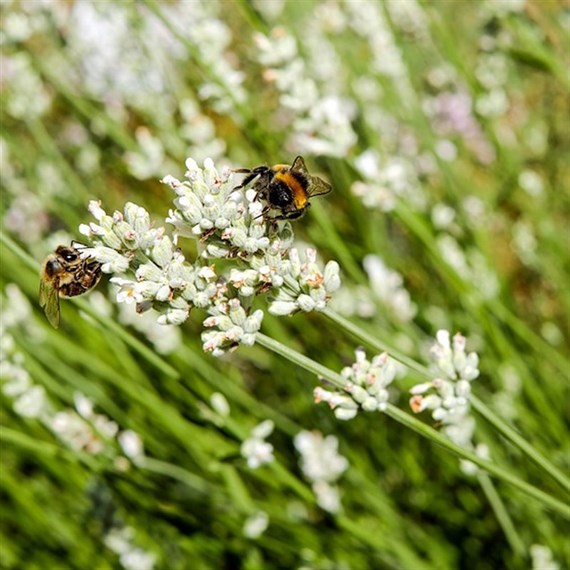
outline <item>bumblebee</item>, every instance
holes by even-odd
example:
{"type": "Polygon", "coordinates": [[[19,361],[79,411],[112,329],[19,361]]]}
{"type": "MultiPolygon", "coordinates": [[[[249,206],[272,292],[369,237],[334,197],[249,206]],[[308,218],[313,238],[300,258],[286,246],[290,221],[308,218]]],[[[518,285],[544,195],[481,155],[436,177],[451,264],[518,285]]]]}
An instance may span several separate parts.
{"type": "Polygon", "coordinates": [[[97,285],[101,277],[101,263],[88,259],[81,259],[81,245],[72,243],[71,246],[58,246],[54,253],[50,254],[43,262],[40,274],[40,281],[39,304],[43,309],[51,325],[55,328],[59,327],[60,315],[60,308],[59,297],[68,298],[85,294],[97,285]]]}
{"type": "Polygon", "coordinates": [[[262,213],[268,220],[292,220],[300,218],[310,206],[309,199],[314,196],[325,195],[332,191],[331,185],[322,179],[309,173],[302,157],[297,155],[291,166],[280,164],[271,167],[261,166],[251,169],[238,169],[233,171],[247,175],[237,189],[243,188],[254,182],[252,188],[257,191],[257,197],[265,201],[266,205],[262,213]],[[271,214],[272,210],[279,212],[271,214]]]}

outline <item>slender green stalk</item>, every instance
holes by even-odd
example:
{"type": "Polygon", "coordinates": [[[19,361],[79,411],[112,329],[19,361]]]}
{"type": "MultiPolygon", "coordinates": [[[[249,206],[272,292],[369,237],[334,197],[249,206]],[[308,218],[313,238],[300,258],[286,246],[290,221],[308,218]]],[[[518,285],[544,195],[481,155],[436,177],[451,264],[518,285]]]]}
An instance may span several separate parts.
{"type": "Polygon", "coordinates": [[[478,472],[478,478],[479,482],[488,500],[491,505],[507,539],[515,555],[522,559],[526,556],[526,549],[524,543],[519,535],[513,522],[502,500],[489,476],[484,472],[478,472]]]}
{"type": "MultiPolygon", "coordinates": [[[[549,508],[570,519],[570,507],[557,499],[518,478],[494,463],[481,458],[474,453],[459,446],[434,429],[408,414],[389,404],[385,414],[395,420],[463,459],[471,461],[492,475],[510,484],[539,501],[549,508]]],[[[334,385],[342,389],[346,384],[346,380],[342,376],[319,364],[263,334],[258,334],[257,340],[259,344],[273,351],[309,371],[321,376],[334,385]]]]}
{"type": "Polygon", "coordinates": [[[306,370],[324,378],[336,387],[343,390],[347,384],[347,380],[339,374],[334,372],[309,358],[273,339],[259,332],[256,339],[257,343],[282,356],[288,360],[300,366],[306,370]]]}
{"type": "Polygon", "coordinates": [[[0,439],[3,443],[16,445],[27,452],[32,455],[44,456],[73,463],[82,462],[91,470],[97,470],[97,459],[86,453],[76,450],[71,450],[47,441],[42,441],[31,437],[19,431],[7,427],[3,427],[0,431],[0,439]]]}
{"type": "Polygon", "coordinates": [[[209,495],[215,492],[215,487],[207,481],[191,472],[176,465],[146,456],[137,461],[137,467],[144,469],[148,471],[169,477],[182,483],[200,494],[209,495]]]}
{"type": "Polygon", "coordinates": [[[474,409],[498,430],[503,435],[516,446],[560,484],[567,492],[570,492],[570,482],[569,478],[540,453],[512,428],[497,416],[478,398],[472,394],[470,398],[471,403],[474,409]]]}
{"type": "Polygon", "coordinates": [[[28,268],[37,273],[38,273],[40,268],[38,263],[13,240],[9,235],[2,231],[0,231],[0,242],[4,245],[25,264],[28,268]]]}
{"type": "Polygon", "coordinates": [[[475,454],[459,446],[434,429],[418,420],[412,416],[389,404],[386,413],[390,417],[436,443],[461,458],[471,461],[492,475],[514,486],[527,495],[541,502],[549,508],[570,519],[570,506],[518,478],[502,468],[491,462],[481,458],[475,454]]]}

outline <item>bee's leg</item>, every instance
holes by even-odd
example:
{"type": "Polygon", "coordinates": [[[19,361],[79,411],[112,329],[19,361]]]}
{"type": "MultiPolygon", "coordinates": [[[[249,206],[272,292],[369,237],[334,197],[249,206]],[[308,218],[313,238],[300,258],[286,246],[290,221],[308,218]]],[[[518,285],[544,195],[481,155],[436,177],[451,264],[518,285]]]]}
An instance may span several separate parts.
{"type": "Polygon", "coordinates": [[[271,219],[276,220],[295,220],[301,218],[305,213],[307,206],[305,208],[284,213],[273,216],[271,219]]]}
{"type": "Polygon", "coordinates": [[[250,184],[256,177],[266,170],[266,167],[259,167],[252,169],[235,169],[231,172],[243,174],[247,174],[247,176],[242,180],[241,184],[234,187],[234,190],[243,188],[250,184]]]}
{"type": "Polygon", "coordinates": [[[244,188],[250,184],[257,176],[257,175],[258,174],[247,171],[251,173],[250,174],[244,178],[240,184],[234,187],[234,190],[236,190],[244,188]]]}
{"type": "Polygon", "coordinates": [[[269,205],[267,205],[262,209],[261,213],[256,216],[255,216],[254,220],[261,218],[265,218],[268,213],[269,213],[270,209],[271,209],[269,205]]]}

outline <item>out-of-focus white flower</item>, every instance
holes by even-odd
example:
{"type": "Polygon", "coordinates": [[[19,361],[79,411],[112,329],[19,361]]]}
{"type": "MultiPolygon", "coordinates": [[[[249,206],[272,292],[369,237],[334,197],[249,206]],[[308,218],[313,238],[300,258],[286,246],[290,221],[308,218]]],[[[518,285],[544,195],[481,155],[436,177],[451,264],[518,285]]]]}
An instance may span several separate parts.
{"type": "Polygon", "coordinates": [[[381,159],[379,154],[376,150],[368,149],[355,159],[355,166],[365,180],[354,182],[351,189],[354,194],[362,199],[363,204],[369,208],[378,209],[385,211],[390,211],[394,209],[399,199],[405,200],[416,209],[423,210],[426,204],[426,198],[418,178],[418,172],[410,160],[401,156],[386,156],[381,159]]]}
{"type": "Polygon", "coordinates": [[[118,555],[122,566],[127,570],[152,570],[156,563],[156,557],[154,554],[136,546],[134,542],[135,532],[132,527],[127,526],[120,528],[113,528],[104,538],[105,545],[112,551],[118,555]]]}
{"type": "Polygon", "coordinates": [[[349,466],[347,459],[338,453],[338,439],[331,435],[325,437],[319,432],[301,431],[294,437],[294,444],[300,455],[300,466],[304,475],[312,484],[319,506],[328,512],[335,513],[339,511],[341,507],[338,489],[334,484],[349,466]]]}
{"type": "Polygon", "coordinates": [[[520,187],[532,197],[538,197],[543,194],[544,190],[544,183],[542,179],[538,173],[532,170],[524,170],[519,174],[518,181],[520,187]]]}
{"type": "MultiPolygon", "coordinates": [[[[462,459],[460,462],[460,469],[467,475],[475,475],[480,472],[480,467],[471,461],[462,459]]],[[[482,459],[488,460],[490,457],[490,452],[487,445],[481,443],[476,445],[474,449],[475,454],[482,459]]],[[[472,429],[469,437],[466,433],[464,438],[459,440],[464,442],[463,446],[468,448],[471,444],[471,440],[473,431],[472,429]]],[[[452,436],[449,438],[456,442],[459,441],[452,436]]],[[[474,428],[474,419],[473,421],[473,430],[474,428]]]]}
{"type": "Polygon", "coordinates": [[[15,196],[9,205],[3,217],[4,228],[17,236],[22,241],[30,245],[37,244],[48,229],[49,227],[49,216],[45,210],[45,206],[42,200],[36,195],[26,191],[22,191],[19,195],[15,196]]]}
{"type": "Polygon", "coordinates": [[[13,55],[3,57],[2,66],[3,83],[7,86],[4,108],[8,114],[17,119],[32,120],[46,113],[51,105],[51,95],[46,90],[42,81],[35,69],[28,53],[20,49],[13,55]]]}
{"type": "Polygon", "coordinates": [[[70,410],[64,410],[56,413],[51,420],[50,424],[50,428],[59,439],[72,448],[76,450],[84,450],[92,454],[100,454],[104,449],[104,444],[97,436],[89,424],[74,411],[70,410]]]}
{"type": "Polygon", "coordinates": [[[476,283],[475,294],[483,299],[492,299],[498,294],[500,285],[496,272],[490,267],[486,258],[477,248],[470,248],[467,252],[463,250],[457,240],[452,236],[448,234],[444,234],[437,237],[437,244],[441,254],[444,259],[458,274],[461,278],[467,282],[476,283]]]}
{"type": "Polygon", "coordinates": [[[80,416],[86,419],[93,418],[93,408],[94,406],[93,401],[88,398],[84,395],[78,392],[74,393],[74,401],[76,409],[80,416]]]}
{"type": "Polygon", "coordinates": [[[158,176],[164,166],[165,154],[164,148],[160,140],[152,135],[148,129],[144,127],[139,127],[135,132],[135,136],[137,140],[138,146],[136,151],[130,151],[125,154],[125,160],[131,173],[138,179],[143,180],[158,176]]]}
{"type": "Polygon", "coordinates": [[[334,310],[343,315],[348,317],[356,315],[361,318],[368,319],[374,316],[377,312],[377,306],[376,301],[369,287],[364,285],[352,286],[344,285],[339,289],[331,300],[330,307],[334,310]]]}
{"type": "Polygon", "coordinates": [[[309,480],[314,481],[320,480],[330,482],[336,481],[348,467],[348,460],[338,453],[338,448],[339,442],[335,436],[331,435],[324,437],[320,432],[308,431],[301,431],[294,437],[294,445],[301,455],[300,463],[303,473],[309,480]]]}
{"type": "Polygon", "coordinates": [[[256,469],[263,465],[270,463],[274,460],[273,451],[273,446],[264,440],[273,432],[274,426],[272,420],[266,420],[258,425],[252,430],[250,437],[243,441],[241,448],[241,455],[247,460],[248,466],[252,469],[256,469]]]}
{"type": "Polygon", "coordinates": [[[125,455],[129,458],[134,461],[140,460],[144,455],[144,450],[143,443],[139,435],[135,432],[131,430],[125,430],[120,433],[117,439],[125,455]]]}
{"type": "MultiPolygon", "coordinates": [[[[264,77],[267,82],[275,86],[279,93],[281,107],[290,111],[290,136],[286,146],[295,152],[344,157],[356,142],[357,138],[351,124],[356,112],[354,102],[335,94],[323,94],[319,92],[319,87],[312,74],[307,71],[305,61],[299,54],[295,38],[282,28],[275,28],[269,36],[256,33],[255,40],[258,50],[257,57],[261,64],[265,66],[264,77]]],[[[332,59],[325,57],[319,52],[319,68],[332,59]]],[[[330,76],[327,82],[329,89],[333,83],[330,76]]],[[[312,44],[316,42],[316,34],[312,34],[312,44]]],[[[320,38],[320,45],[327,45],[320,38]]]]}
{"type": "Polygon", "coordinates": [[[403,278],[399,273],[388,268],[380,257],[373,255],[367,255],[362,262],[369,279],[370,287],[374,293],[386,308],[401,322],[407,322],[413,319],[417,311],[416,305],[411,300],[410,295],[403,285],[403,278]]]}
{"type": "Polygon", "coordinates": [[[530,552],[532,563],[532,570],[560,570],[560,566],[553,558],[553,554],[549,547],[538,544],[533,544],[530,548],[530,552]]]}
{"type": "Polygon", "coordinates": [[[45,390],[42,386],[37,385],[31,387],[14,400],[14,411],[19,415],[23,417],[36,418],[40,417],[45,414],[48,406],[45,390]]]}
{"type": "Polygon", "coordinates": [[[250,539],[256,539],[260,537],[265,531],[269,525],[269,516],[263,511],[258,511],[249,516],[246,520],[243,527],[243,532],[244,536],[250,539]]]}
{"type": "Polygon", "coordinates": [[[218,392],[216,392],[211,395],[210,399],[210,403],[214,411],[221,416],[225,418],[229,417],[231,409],[229,404],[227,400],[224,395],[218,392]]]}
{"type": "Polygon", "coordinates": [[[403,32],[417,40],[421,43],[427,45],[430,39],[429,22],[421,4],[415,0],[407,0],[403,2],[399,0],[388,0],[387,6],[391,19],[403,32]]]}
{"type": "MultiPolygon", "coordinates": [[[[473,111],[473,102],[471,96],[465,87],[455,84],[457,80],[453,77],[449,79],[454,83],[453,88],[444,90],[432,97],[428,97],[423,100],[423,107],[425,112],[431,120],[435,132],[441,137],[448,140],[452,137],[461,137],[467,146],[483,164],[488,164],[496,158],[494,149],[486,138],[482,129],[473,111]]],[[[447,154],[444,149],[444,156],[447,154]]]]}

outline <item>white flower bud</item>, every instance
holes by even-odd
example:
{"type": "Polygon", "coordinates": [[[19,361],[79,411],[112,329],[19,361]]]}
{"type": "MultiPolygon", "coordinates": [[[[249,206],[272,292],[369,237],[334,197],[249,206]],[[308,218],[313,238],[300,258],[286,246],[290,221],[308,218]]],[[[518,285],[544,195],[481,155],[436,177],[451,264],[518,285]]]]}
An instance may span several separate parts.
{"type": "Polygon", "coordinates": [[[354,385],[350,391],[353,398],[357,403],[361,404],[370,398],[368,392],[360,386],[354,385]]]}
{"type": "Polygon", "coordinates": [[[341,282],[339,272],[339,266],[337,262],[333,261],[329,261],[326,265],[324,271],[324,283],[326,290],[330,293],[335,291],[340,288],[341,282]]]}
{"type": "Polygon", "coordinates": [[[175,309],[173,310],[168,310],[157,318],[157,322],[162,325],[169,324],[175,325],[179,325],[183,323],[188,317],[188,310],[175,309]]]}
{"type": "Polygon", "coordinates": [[[450,348],[450,333],[447,331],[442,329],[437,331],[436,336],[437,341],[442,347],[446,348],[450,348]]]}
{"type": "Polygon", "coordinates": [[[273,432],[274,428],[274,422],[271,420],[265,420],[252,429],[251,434],[252,436],[261,439],[266,439],[273,432]]]}
{"type": "Polygon", "coordinates": [[[364,411],[372,412],[377,410],[379,404],[376,398],[369,396],[361,403],[361,406],[364,411]]]}
{"type": "Polygon", "coordinates": [[[442,421],[447,417],[448,413],[448,411],[444,408],[440,407],[435,409],[432,414],[433,419],[437,421],[442,421]]]}
{"type": "Polygon", "coordinates": [[[296,303],[291,301],[275,301],[270,304],[268,309],[269,313],[278,316],[284,316],[289,315],[295,312],[298,308],[296,303]]]}
{"type": "Polygon", "coordinates": [[[300,294],[297,300],[298,305],[300,309],[306,312],[308,312],[312,311],[315,307],[315,303],[313,299],[309,296],[304,294],[300,294]]]}
{"type": "Polygon", "coordinates": [[[180,181],[171,175],[167,175],[161,179],[160,182],[164,184],[169,185],[171,188],[175,190],[181,186],[182,184],[180,181]]]}
{"type": "Polygon", "coordinates": [[[419,384],[418,384],[414,386],[410,389],[410,393],[415,395],[419,394],[423,394],[425,393],[432,387],[433,383],[431,382],[427,382],[419,384]]]}
{"type": "Polygon", "coordinates": [[[456,387],[456,392],[457,396],[463,398],[468,399],[471,393],[471,386],[468,380],[461,380],[457,382],[456,387]]]}
{"type": "Polygon", "coordinates": [[[335,416],[340,420],[346,421],[352,419],[357,416],[358,410],[356,409],[335,408],[334,412],[335,416]]]}
{"type": "Polygon", "coordinates": [[[101,207],[100,201],[91,200],[88,205],[88,209],[93,216],[97,221],[101,221],[106,215],[106,213],[101,207]]]}

